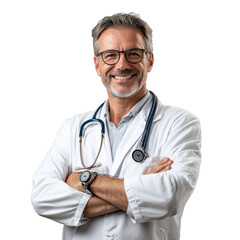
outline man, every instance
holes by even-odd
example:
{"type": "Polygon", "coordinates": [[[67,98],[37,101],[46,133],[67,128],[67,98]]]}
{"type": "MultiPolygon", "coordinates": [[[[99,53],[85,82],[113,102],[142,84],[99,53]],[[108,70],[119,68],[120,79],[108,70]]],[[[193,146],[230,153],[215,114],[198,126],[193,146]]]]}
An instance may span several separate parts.
{"type": "Polygon", "coordinates": [[[120,240],[131,239],[166,239],[171,240],[180,239],[180,222],[184,207],[196,184],[200,165],[200,142],[201,138],[199,120],[190,113],[184,110],[163,105],[158,101],[146,145],[146,159],[140,162],[133,160],[133,151],[139,148],[144,129],[154,102],[154,95],[147,90],[146,85],[147,76],[153,66],[154,60],[152,46],[152,31],[148,24],[133,14],[116,14],[112,16],[103,18],[92,31],[94,50],[94,62],[96,71],[107,90],[108,101],[96,111],[79,115],[64,122],[50,151],[34,176],[34,184],[32,198],[33,205],[38,214],[64,224],[63,239],[79,239],[83,240],[116,239],[120,240]],[[100,141],[100,135],[102,120],[106,129],[102,145],[100,141]],[[85,123],[88,119],[92,119],[94,114],[94,121],[85,123]],[[79,130],[82,136],[79,147],[79,130]],[[80,165],[79,171],[73,170],[80,165]],[[91,166],[90,171],[83,170],[91,166]],[[101,150],[98,152],[99,145],[101,150]]]}

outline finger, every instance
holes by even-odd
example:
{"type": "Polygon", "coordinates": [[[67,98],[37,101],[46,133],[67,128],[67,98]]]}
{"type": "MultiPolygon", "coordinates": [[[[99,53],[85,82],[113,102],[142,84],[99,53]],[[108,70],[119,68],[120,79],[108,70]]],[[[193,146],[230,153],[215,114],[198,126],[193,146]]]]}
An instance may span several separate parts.
{"type": "Polygon", "coordinates": [[[173,163],[173,161],[172,160],[168,160],[166,163],[162,164],[160,168],[158,170],[160,171],[158,172],[163,171],[167,168],[168,171],[173,163]]]}
{"type": "Polygon", "coordinates": [[[169,165],[172,165],[173,163],[173,161],[168,158],[164,159],[152,167],[159,170],[162,170],[169,165]]]}
{"type": "Polygon", "coordinates": [[[167,157],[163,157],[160,161],[160,162],[157,163],[159,164],[164,164],[170,161],[171,159],[167,157]]]}
{"type": "Polygon", "coordinates": [[[148,174],[155,173],[157,173],[163,171],[166,167],[167,169],[165,171],[170,169],[167,168],[167,167],[173,164],[173,161],[168,158],[166,162],[166,160],[163,160],[161,163],[161,161],[157,164],[152,167],[148,172],[148,174]]]}
{"type": "Polygon", "coordinates": [[[169,158],[165,157],[163,157],[160,162],[161,163],[165,163],[170,160],[169,158]]]}
{"type": "Polygon", "coordinates": [[[168,166],[161,171],[167,171],[172,169],[171,165],[168,166]]]}

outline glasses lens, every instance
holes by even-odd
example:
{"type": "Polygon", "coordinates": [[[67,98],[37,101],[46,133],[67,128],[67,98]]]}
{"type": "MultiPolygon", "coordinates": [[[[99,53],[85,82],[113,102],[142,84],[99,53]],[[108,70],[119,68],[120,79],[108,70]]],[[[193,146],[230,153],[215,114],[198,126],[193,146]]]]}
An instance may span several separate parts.
{"type": "Polygon", "coordinates": [[[102,57],[104,62],[108,64],[114,64],[118,62],[119,58],[119,54],[118,52],[113,50],[111,50],[103,52],[102,57]]]}
{"type": "Polygon", "coordinates": [[[132,63],[136,63],[141,61],[143,57],[143,51],[140,49],[129,49],[131,50],[127,50],[126,53],[126,57],[128,61],[132,63]]]}

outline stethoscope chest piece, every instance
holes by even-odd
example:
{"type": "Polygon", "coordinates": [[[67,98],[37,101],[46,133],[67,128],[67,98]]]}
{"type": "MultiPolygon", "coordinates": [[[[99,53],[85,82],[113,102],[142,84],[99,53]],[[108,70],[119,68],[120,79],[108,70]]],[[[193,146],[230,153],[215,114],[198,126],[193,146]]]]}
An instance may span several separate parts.
{"type": "Polygon", "coordinates": [[[135,150],[134,150],[132,154],[132,157],[134,161],[139,162],[143,162],[148,156],[145,151],[139,148],[135,150]]]}

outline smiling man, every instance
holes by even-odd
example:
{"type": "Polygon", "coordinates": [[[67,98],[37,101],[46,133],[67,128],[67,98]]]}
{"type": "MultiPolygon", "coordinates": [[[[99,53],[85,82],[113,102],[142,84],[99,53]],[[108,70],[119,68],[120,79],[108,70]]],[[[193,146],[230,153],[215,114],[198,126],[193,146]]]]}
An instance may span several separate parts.
{"type": "Polygon", "coordinates": [[[103,31],[98,40],[99,47],[97,55],[94,57],[94,61],[96,70],[108,92],[110,111],[112,108],[112,114],[110,114],[110,120],[117,126],[123,117],[147,92],[146,83],[147,77],[147,73],[151,71],[153,64],[153,56],[151,49],[145,50],[146,47],[143,33],[138,28],[119,26],[117,27],[110,27],[103,31]],[[120,104],[121,109],[120,109],[119,116],[116,116],[115,110],[118,110],[120,104]],[[99,59],[100,55],[102,59],[99,59]],[[116,122],[113,120],[117,119],[116,122]]]}
{"type": "Polygon", "coordinates": [[[112,95],[118,98],[126,98],[136,94],[140,89],[145,96],[146,92],[146,84],[147,72],[151,71],[153,64],[153,54],[146,52],[143,34],[139,29],[135,29],[123,27],[118,28],[109,28],[102,33],[99,39],[99,43],[100,47],[99,52],[94,59],[97,72],[99,76],[101,76],[103,83],[111,95],[112,95]],[[102,56],[102,61],[99,61],[99,56],[102,56]],[[118,50],[110,50],[112,49],[120,49],[118,50]]]}
{"type": "Polygon", "coordinates": [[[124,14],[120,13],[103,18],[92,31],[94,51],[94,62],[96,71],[107,91],[108,100],[94,111],[78,115],[65,121],[59,132],[51,149],[35,174],[32,198],[33,205],[38,214],[64,224],[63,239],[98,240],[102,239],[131,240],[155,240],[159,239],[172,240],[180,239],[180,223],[184,207],[195,187],[197,181],[201,159],[201,137],[199,121],[194,115],[182,109],[166,106],[160,103],[155,94],[147,90],[146,83],[148,74],[152,69],[154,62],[152,43],[152,31],[148,24],[135,14],[124,14]]]}

